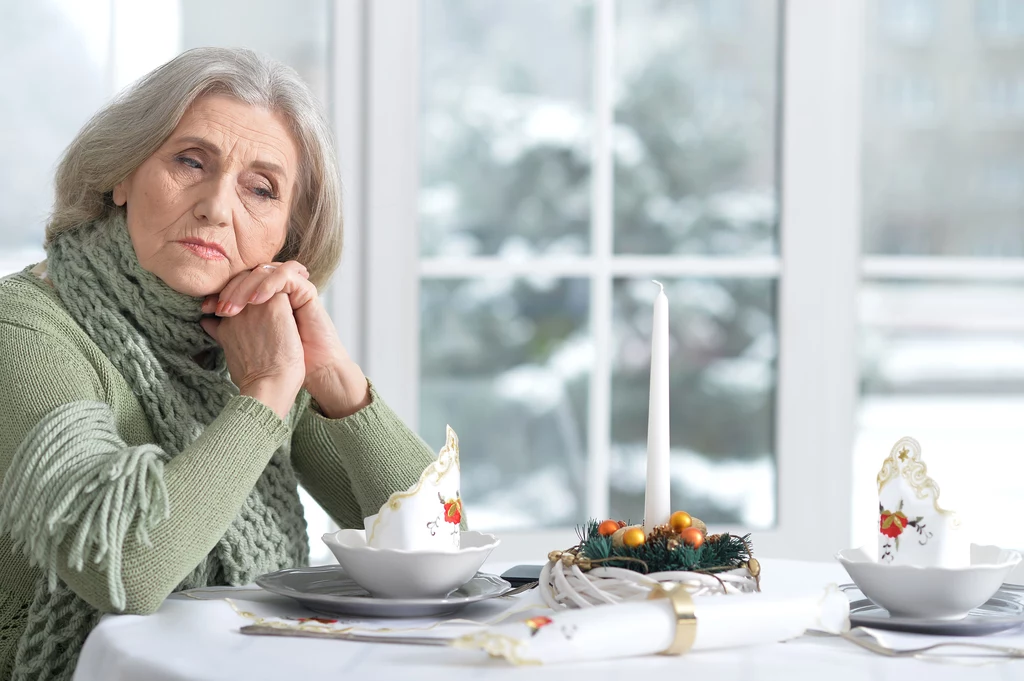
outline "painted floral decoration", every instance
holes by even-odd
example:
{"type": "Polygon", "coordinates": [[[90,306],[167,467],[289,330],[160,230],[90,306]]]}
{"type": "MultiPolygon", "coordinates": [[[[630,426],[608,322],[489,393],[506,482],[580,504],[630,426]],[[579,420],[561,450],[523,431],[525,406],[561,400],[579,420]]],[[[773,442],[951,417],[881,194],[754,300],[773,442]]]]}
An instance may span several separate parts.
{"type": "Polygon", "coordinates": [[[899,536],[910,521],[902,511],[898,511],[894,513],[883,510],[881,514],[880,526],[880,530],[883,535],[891,538],[895,538],[899,536]]]}
{"type": "Polygon", "coordinates": [[[544,616],[536,616],[525,621],[525,623],[531,631],[531,636],[535,636],[540,630],[540,629],[553,623],[551,618],[544,616]]]}
{"type": "Polygon", "coordinates": [[[439,493],[439,497],[444,509],[444,521],[450,523],[457,525],[461,523],[462,515],[462,504],[460,494],[456,492],[456,498],[445,500],[439,493]]]}
{"type": "Polygon", "coordinates": [[[920,545],[925,545],[933,535],[927,528],[922,515],[911,519],[902,512],[904,504],[902,498],[896,511],[885,510],[880,504],[879,509],[880,514],[879,529],[880,533],[890,539],[883,544],[881,558],[882,562],[893,562],[893,551],[899,551],[900,538],[906,528],[910,527],[917,531],[920,545]]]}

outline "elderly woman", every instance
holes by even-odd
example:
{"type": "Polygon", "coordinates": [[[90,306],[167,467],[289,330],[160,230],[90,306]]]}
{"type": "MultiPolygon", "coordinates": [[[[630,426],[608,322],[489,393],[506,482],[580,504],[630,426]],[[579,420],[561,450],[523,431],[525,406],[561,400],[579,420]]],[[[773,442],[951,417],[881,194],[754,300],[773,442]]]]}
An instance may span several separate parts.
{"type": "Polygon", "coordinates": [[[70,679],[83,641],[102,613],[153,613],[172,591],[205,585],[244,585],[263,573],[306,563],[309,550],[297,485],[301,483],[341,526],[359,527],[394,491],[412,484],[434,455],[384,404],[342,346],[317,293],[337,265],[341,249],[340,188],[327,126],[309,91],[292,70],[242,50],[202,49],[189,51],[151,73],[99,112],[71,143],[57,171],[55,208],[46,235],[47,261],[0,281],[0,382],[4,388],[0,451],[0,679],[70,679]]]}

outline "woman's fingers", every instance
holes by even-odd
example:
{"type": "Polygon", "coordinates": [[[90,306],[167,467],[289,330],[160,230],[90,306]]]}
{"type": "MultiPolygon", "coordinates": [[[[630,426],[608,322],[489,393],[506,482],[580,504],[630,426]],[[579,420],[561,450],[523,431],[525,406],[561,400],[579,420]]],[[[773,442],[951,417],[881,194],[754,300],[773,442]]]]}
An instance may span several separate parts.
{"type": "Polygon", "coordinates": [[[284,263],[268,263],[257,267],[250,271],[242,273],[230,281],[217,297],[210,297],[204,302],[203,311],[210,313],[216,312],[217,316],[233,316],[250,304],[263,304],[279,293],[288,294],[293,310],[301,307],[317,296],[316,288],[308,282],[309,271],[302,264],[295,261],[284,263]]]}

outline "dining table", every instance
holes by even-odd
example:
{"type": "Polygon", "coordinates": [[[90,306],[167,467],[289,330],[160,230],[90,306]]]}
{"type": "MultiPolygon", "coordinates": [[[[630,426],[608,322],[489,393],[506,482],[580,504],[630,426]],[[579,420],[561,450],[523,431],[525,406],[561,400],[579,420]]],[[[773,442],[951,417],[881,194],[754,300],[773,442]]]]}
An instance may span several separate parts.
{"type": "MultiPolygon", "coordinates": [[[[918,681],[1024,679],[1024,659],[983,655],[968,649],[910,655],[894,652],[936,643],[935,637],[872,630],[888,655],[868,649],[844,637],[811,632],[789,641],[747,647],[693,652],[680,656],[657,655],[596,660],[545,666],[515,666],[480,651],[421,645],[242,634],[255,608],[297,608],[295,601],[249,586],[171,595],[153,615],[105,615],[84,643],[74,681],[206,681],[236,679],[240,681],[322,680],[371,681],[568,681],[644,681],[658,679],[680,679],[705,681],[751,681],[762,679],[849,681],[918,681]]],[[[766,593],[806,595],[851,581],[839,563],[762,559],[761,588],[766,593]]],[[[492,599],[473,604],[450,616],[464,622],[486,622],[530,602],[541,603],[535,589],[510,597],[492,599]]],[[[1024,628],[996,634],[953,640],[996,645],[1024,656],[1024,628]]],[[[481,571],[499,575],[513,565],[488,561],[481,571]]]]}

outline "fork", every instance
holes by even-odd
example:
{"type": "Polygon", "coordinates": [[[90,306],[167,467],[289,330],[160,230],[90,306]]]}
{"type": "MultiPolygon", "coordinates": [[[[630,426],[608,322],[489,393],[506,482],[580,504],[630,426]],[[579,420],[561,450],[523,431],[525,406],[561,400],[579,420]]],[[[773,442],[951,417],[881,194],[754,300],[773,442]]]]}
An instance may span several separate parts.
{"type": "Polygon", "coordinates": [[[943,653],[936,655],[925,655],[923,654],[943,648],[968,648],[983,652],[970,655],[972,657],[994,657],[1012,659],[1024,658],[1024,649],[1012,647],[978,643],[954,642],[943,642],[917,648],[897,650],[884,645],[874,633],[862,627],[856,627],[849,632],[838,635],[842,638],[858,646],[875,653],[894,658],[965,657],[963,654],[943,653]],[[857,636],[854,632],[858,632],[864,636],[857,636]]]}

